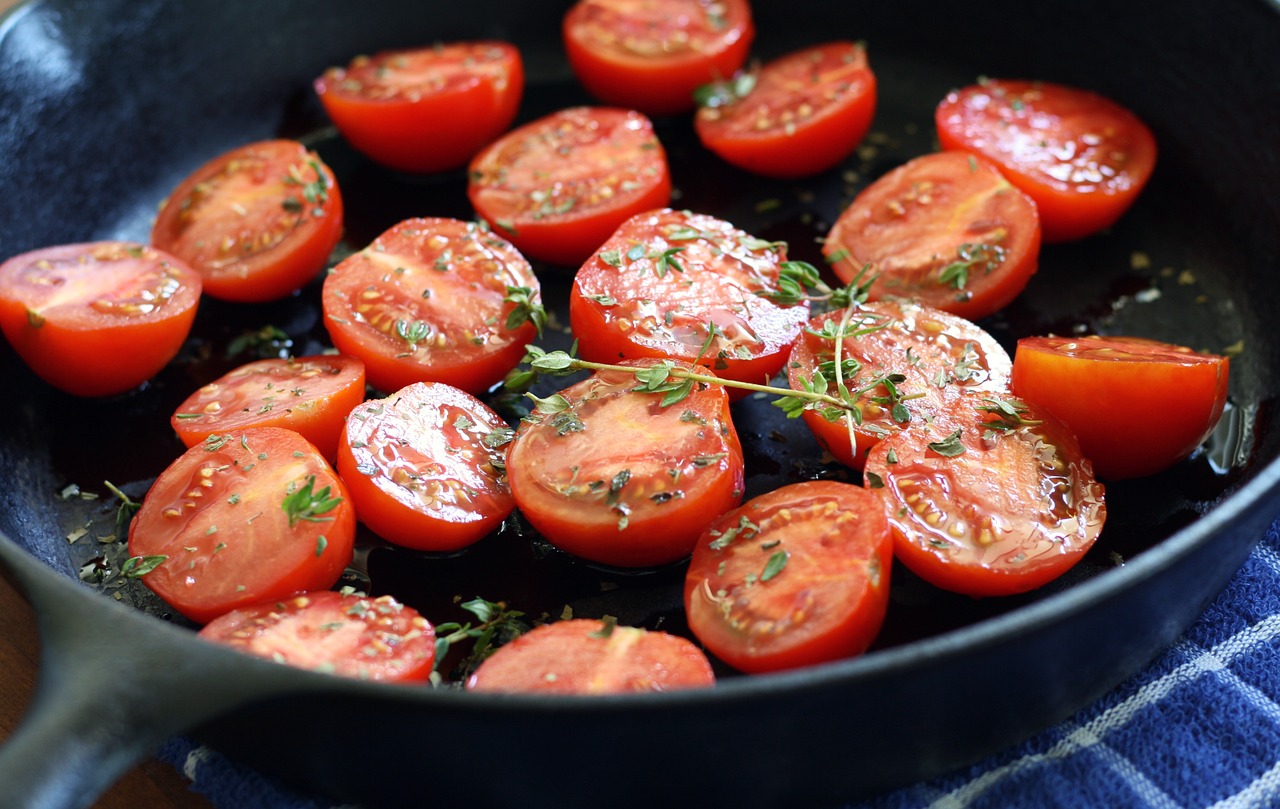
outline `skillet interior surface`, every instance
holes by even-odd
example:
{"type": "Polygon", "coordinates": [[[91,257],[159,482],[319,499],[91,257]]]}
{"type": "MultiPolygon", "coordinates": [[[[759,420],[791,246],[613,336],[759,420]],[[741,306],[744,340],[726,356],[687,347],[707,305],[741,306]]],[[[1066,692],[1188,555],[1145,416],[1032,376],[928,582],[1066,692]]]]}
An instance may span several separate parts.
{"type": "MultiPolygon", "coordinates": [[[[947,90],[985,75],[1035,77],[1091,88],[1126,103],[1152,126],[1162,149],[1157,173],[1136,208],[1110,232],[1077,244],[1046,246],[1038,275],[1012,307],[983,323],[1009,348],[1021,334],[1088,331],[1147,336],[1232,355],[1231,410],[1205,450],[1166,474],[1109,487],[1107,531],[1085,561],[1061,581],[1031,596],[978,601],[941,594],[897,570],[889,618],[875,651],[860,661],[750,681],[729,676],[715,695],[665,695],[647,702],[607,699],[591,704],[396,692],[334,683],[322,717],[313,709],[314,676],[298,673],[306,694],[255,706],[202,730],[221,749],[339,798],[375,803],[415,796],[393,764],[436,759],[552,721],[563,727],[566,752],[593,774],[577,779],[588,795],[642,766],[646,785],[622,798],[638,804],[698,781],[685,759],[701,759],[726,774],[718,794],[765,806],[781,795],[827,801],[937,773],[1036,730],[1105,690],[1168,642],[1220,587],[1274,513],[1276,435],[1269,422],[1280,359],[1268,319],[1277,294],[1277,157],[1273,150],[1280,71],[1269,54],[1280,27],[1270,6],[1239,0],[1211,7],[1174,2],[1157,21],[1124,6],[1073,7],[1075,20],[1108,20],[1106,27],[1065,25],[1056,9],[994,3],[981,14],[940,2],[858,10],[842,4],[759,4],[756,55],[764,59],[805,44],[840,37],[866,40],[881,91],[874,135],[841,169],[801,183],[765,181],[731,170],[700,148],[685,117],[656,120],[680,195],[673,204],[718,215],[761,237],[789,241],[791,257],[821,264],[817,239],[859,188],[906,159],[933,149],[932,109],[947,90]],[[281,756],[278,726],[309,739],[361,729],[391,740],[407,752],[357,762],[379,774],[364,778],[305,755],[281,756]],[[778,747],[778,774],[761,776],[740,742],[752,730],[778,747]],[[1184,57],[1207,42],[1233,44],[1193,69],[1184,57]],[[1002,682],[972,685],[998,669],[1002,682]]],[[[0,123],[0,254],[98,238],[146,239],[157,202],[204,159],[251,140],[280,136],[304,139],[335,169],[347,206],[347,231],[335,259],[409,215],[472,217],[462,172],[413,178],[380,169],[353,152],[331,131],[309,88],[312,77],[357,53],[457,39],[497,37],[520,45],[530,74],[521,120],[590,101],[560,57],[558,25],[566,3],[404,3],[73,2],[31,4],[8,20],[0,41],[0,109],[16,111],[0,123]]],[[[93,403],[62,395],[37,381],[6,346],[0,350],[0,370],[13,389],[0,403],[0,530],[67,579],[85,578],[114,597],[172,620],[145,588],[116,576],[125,548],[95,539],[112,531],[113,503],[62,495],[71,484],[105,495],[104,479],[140,500],[152,478],[182,450],[166,421],[186,393],[234,365],[227,348],[242,333],[272,324],[289,335],[279,349],[301,355],[327,346],[314,285],[295,298],[262,307],[203,302],[195,333],[181,359],[138,392],[93,403]]],[[[454,596],[502,599],[529,614],[615,615],[624,623],[682,631],[679,566],[638,575],[585,567],[513,524],[459,557],[442,558],[396,550],[369,537],[349,580],[410,602],[435,622],[461,619],[454,596]]],[[[802,424],[781,419],[765,401],[748,400],[734,407],[749,463],[749,496],[794,479],[848,476],[822,459],[802,424]]],[[[534,751],[520,751],[509,767],[511,787],[531,783],[549,805],[567,805],[534,751]]],[[[538,266],[545,298],[563,322],[570,269],[538,266]]],[[[510,803],[501,786],[441,788],[483,806],[510,803]]],[[[543,344],[567,346],[568,335],[553,332],[543,344]]]]}

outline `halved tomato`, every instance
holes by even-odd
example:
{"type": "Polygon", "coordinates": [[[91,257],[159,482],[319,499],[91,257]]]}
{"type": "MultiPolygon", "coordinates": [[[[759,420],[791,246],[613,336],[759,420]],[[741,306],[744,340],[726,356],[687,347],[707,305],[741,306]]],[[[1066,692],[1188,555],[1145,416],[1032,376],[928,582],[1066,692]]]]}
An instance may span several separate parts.
{"type": "Polygon", "coordinates": [[[864,273],[875,280],[870,287],[871,299],[890,297],[908,298],[974,321],[1006,307],[1023,289],[1037,269],[1041,235],[1036,205],[1004,177],[998,168],[985,158],[962,152],[941,152],[918,157],[882,176],[860,193],[838,219],[824,241],[823,253],[836,275],[847,283],[864,273]]]}
{"type": "Polygon", "coordinates": [[[376,238],[368,247],[345,258],[325,278],[322,295],[325,327],[340,352],[363,360],[370,385],[388,393],[420,381],[442,382],[478,394],[497,382],[524,357],[525,348],[539,331],[542,315],[539,283],[529,263],[512,245],[480,224],[441,218],[418,218],[402,221],[376,238]]]}
{"type": "Polygon", "coordinates": [[[294,140],[269,140],[245,145],[213,158],[190,174],[162,203],[151,233],[152,244],[181,258],[202,274],[205,292],[214,297],[235,302],[261,302],[281,298],[303,287],[323,270],[343,231],[343,202],[333,174],[316,154],[294,140]]]}
{"type": "Polygon", "coordinates": [[[690,629],[712,654],[740,671],[761,672],[789,669],[855,656],[866,650],[877,636],[887,610],[893,543],[880,498],[861,487],[833,481],[807,481],[768,492],[721,516],[700,538],[692,557],[683,592],[690,629]]]}
{"type": "Polygon", "coordinates": [[[410,172],[434,172],[461,167],[483,146],[505,131],[516,118],[525,82],[519,49],[505,42],[479,41],[442,44],[423,48],[387,51],[368,56],[357,56],[344,68],[330,67],[314,83],[315,90],[326,111],[344,138],[361,153],[389,167],[410,172]]]}
{"type": "Polygon", "coordinates": [[[66,392],[81,396],[104,396],[129,391],[153,377],[177,354],[192,328],[202,288],[200,275],[181,260],[161,250],[134,243],[107,241],[44,248],[17,255],[0,264],[0,329],[21,358],[41,379],[66,392]]]}
{"type": "Polygon", "coordinates": [[[620,109],[579,107],[559,111],[513,130],[481,151],[471,162],[468,195],[476,213],[529,257],[575,268],[625,220],[637,213],[666,205],[670,201],[671,183],[666,156],[649,119],[637,112],[620,109]]]}
{"type": "Polygon", "coordinates": [[[1229,358],[1145,338],[1096,335],[1077,338],[1042,336],[1019,339],[1013,365],[1011,384],[1013,392],[1059,418],[1075,432],[1084,455],[1092,461],[1096,474],[1103,479],[1130,478],[1157,473],[1191,454],[1211,434],[1224,409],[1228,390],[1229,358]]]}

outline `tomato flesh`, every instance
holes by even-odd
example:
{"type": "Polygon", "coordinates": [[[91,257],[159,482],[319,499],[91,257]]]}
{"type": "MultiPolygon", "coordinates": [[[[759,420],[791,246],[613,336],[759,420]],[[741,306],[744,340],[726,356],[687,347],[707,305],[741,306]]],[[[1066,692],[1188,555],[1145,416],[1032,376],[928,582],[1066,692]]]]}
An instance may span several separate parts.
{"type": "Polygon", "coordinates": [[[201,276],[183,261],[163,251],[134,243],[105,241],[43,248],[15,256],[0,264],[0,328],[16,352],[37,375],[56,388],[78,396],[97,397],[127,392],[150,379],[175,357],[191,330],[202,289],[201,276]]]}
{"type": "Polygon", "coordinates": [[[474,543],[498,527],[515,507],[503,474],[503,448],[510,432],[507,423],[480,401],[458,389],[439,383],[415,383],[383,399],[371,400],[355,408],[348,418],[339,445],[337,467],[352,496],[358,519],[385,540],[407,547],[432,551],[455,551],[474,543]]]}
{"type": "Polygon", "coordinates": [[[878,633],[887,610],[893,544],[880,498],[862,487],[830,481],[811,481],[785,486],[755,498],[719,518],[700,539],[694,551],[686,578],[684,601],[691,630],[712,654],[739,670],[754,673],[796,668],[854,656],[868,649],[878,633]]]}
{"type": "Polygon", "coordinates": [[[870,288],[870,298],[903,297],[977,321],[1008,305],[1021,292],[1037,269],[1041,235],[1036,205],[1006,179],[997,167],[985,158],[962,152],[940,152],[916,158],[881,177],[861,192],[831,228],[822,250],[836,275],[847,284],[862,274],[875,279],[870,288]]]}
{"type": "Polygon", "coordinates": [[[1226,356],[1197,352],[1189,348],[1143,338],[1089,336],[1077,338],[1038,336],[1019,339],[1010,382],[1015,393],[1058,417],[1072,429],[1099,477],[1109,480],[1138,477],[1158,473],[1191,454],[1212,432],[1223,412],[1228,392],[1229,360],[1226,356]]]}
{"type": "Polygon", "coordinates": [[[415,610],[386,595],[374,598],[358,594],[319,591],[237,609],[215,619],[200,630],[199,637],[272,661],[314,671],[379,682],[420,682],[429,679],[434,663],[435,635],[432,625],[415,610]]]}

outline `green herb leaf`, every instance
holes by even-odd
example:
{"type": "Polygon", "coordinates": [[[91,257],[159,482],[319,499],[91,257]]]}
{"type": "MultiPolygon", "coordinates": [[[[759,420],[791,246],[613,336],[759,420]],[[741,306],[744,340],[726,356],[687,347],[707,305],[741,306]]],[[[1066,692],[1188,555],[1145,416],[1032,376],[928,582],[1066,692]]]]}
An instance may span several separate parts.
{"type": "Polygon", "coordinates": [[[774,552],[769,558],[758,580],[764,582],[771,580],[781,573],[786,567],[789,561],[790,553],[784,550],[780,550],[774,552]]]}
{"type": "Polygon", "coordinates": [[[943,457],[957,457],[965,452],[965,448],[960,439],[962,430],[958,429],[943,440],[938,442],[931,442],[926,446],[943,457]]]}
{"type": "Polygon", "coordinates": [[[328,513],[342,502],[342,497],[330,497],[331,487],[327,486],[318,492],[314,490],[316,479],[314,474],[308,476],[306,483],[299,489],[294,482],[282,502],[282,507],[289,517],[290,527],[294,527],[300,521],[304,520],[316,522],[323,521],[330,521],[335,518],[319,516],[328,513]]]}
{"type": "Polygon", "coordinates": [[[167,555],[153,555],[149,556],[135,556],[128,559],[121,565],[121,573],[128,578],[140,578],[151,572],[168,559],[167,555]]]}

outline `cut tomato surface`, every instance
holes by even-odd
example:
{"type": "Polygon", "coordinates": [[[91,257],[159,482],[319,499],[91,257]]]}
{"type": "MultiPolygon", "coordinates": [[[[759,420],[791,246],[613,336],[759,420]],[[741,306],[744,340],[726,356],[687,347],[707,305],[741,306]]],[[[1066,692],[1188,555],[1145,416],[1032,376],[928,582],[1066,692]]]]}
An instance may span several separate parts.
{"type": "Polygon", "coordinates": [[[132,390],[154,376],[178,353],[194,322],[202,288],[201,276],[183,261],[161,250],[130,242],[105,241],[43,248],[15,256],[0,264],[0,330],[26,364],[46,382],[66,392],[85,397],[106,396],[132,390]]]}
{"type": "Polygon", "coordinates": [[[831,481],[811,481],[788,485],[754,498],[722,516],[702,535],[694,551],[686,578],[684,601],[691,630],[712,654],[742,672],[763,672],[796,668],[854,656],[866,650],[877,636],[887,611],[893,544],[882,502],[876,495],[858,486],[831,481]]]}
{"type": "Polygon", "coordinates": [[[338,450],[337,468],[349,490],[359,520],[384,539],[403,546],[430,551],[454,551],[474,543],[498,527],[515,507],[503,473],[505,448],[512,432],[505,421],[479,400],[459,389],[439,383],[415,383],[382,399],[370,400],[356,407],[348,417],[338,450]]]}
{"type": "Polygon", "coordinates": [[[314,83],[315,92],[340,133],[353,147],[380,164],[407,172],[436,172],[461,167],[482,147],[510,127],[519,109],[524,87],[523,61],[517,47],[499,40],[449,43],[422,48],[385,51],[369,56],[357,56],[345,67],[330,67],[314,83]]]}
{"type": "Polygon", "coordinates": [[[676,635],[592,619],[572,619],[538,626],[497,649],[469,678],[466,688],[472,691],[592,695],[664,691],[712,686],[716,680],[708,659],[693,643],[676,635]]]}
{"type": "Polygon", "coordinates": [[[835,166],[851,154],[866,135],[874,118],[877,98],[876,80],[862,45],[850,42],[830,42],[796,51],[768,63],[755,71],[709,85],[699,92],[700,107],[695,118],[696,135],[708,149],[735,166],[770,177],[793,178],[815,174],[835,166]]]}
{"type": "Polygon", "coordinates": [[[1081,337],[1036,336],[1019,339],[1015,355],[1011,383],[1013,392],[1059,418],[1075,432],[1084,455],[1092,461],[1096,474],[1103,479],[1122,479],[1154,474],[1187,457],[1210,435],[1223,413],[1228,392],[1229,358],[1195,351],[1190,348],[1144,338],[1097,335],[1081,337]]]}
{"type": "Polygon", "coordinates": [[[1024,289],[1037,268],[1041,241],[1039,218],[1035,204],[1004,177],[999,169],[985,158],[956,150],[918,157],[883,176],[862,191],[842,213],[824,240],[823,253],[836,275],[847,283],[864,274],[872,279],[870,298],[903,297],[976,321],[1008,305],[1024,289]]]}
{"type": "Polygon", "coordinates": [[[989,79],[948,93],[934,113],[940,146],[981,154],[998,164],[1009,180],[1036,201],[1046,242],[1058,242],[1082,238],[1112,225],[1132,206],[1154,170],[1158,148],[1153,134],[1137,116],[1116,102],[1087,90],[1039,81],[989,79]]]}
{"type": "Polygon", "coordinates": [[[376,238],[368,247],[344,259],[325,277],[322,298],[325,326],[335,346],[343,353],[358,357],[364,362],[369,383],[382,392],[392,392],[418,381],[442,382],[475,393],[483,392],[519,363],[538,330],[541,315],[540,284],[528,262],[509,242],[479,224],[443,218],[415,218],[399,223],[376,238]]]}
{"type": "Polygon", "coordinates": [[[435,659],[435,634],[432,625],[415,610],[388,596],[373,598],[361,594],[326,591],[313,592],[236,609],[211,621],[199,631],[199,637],[275,662],[314,671],[379,682],[421,682],[429,679],[435,659]]]}
{"type": "Polygon", "coordinates": [[[355,530],[354,510],[341,480],[315,447],[290,429],[263,427],[212,436],[184,453],[159,475],[144,499],[129,529],[130,576],[139,576],[148,587],[184,616],[202,624],[236,608],[333,586],[352,559],[355,530]]]}
{"type": "Polygon", "coordinates": [[[974,596],[997,596],[1025,592],[1045,585],[1077,564],[1101,533],[1106,513],[1104,486],[1097,481],[1072,432],[1052,415],[1012,396],[991,396],[971,393],[960,397],[929,421],[916,424],[872,447],[865,464],[866,485],[883,499],[894,538],[896,559],[923,579],[943,589],[974,596]]]}
{"type": "Polygon", "coordinates": [[[666,155],[648,117],[631,110],[579,106],[548,115],[509,132],[480,152],[471,163],[468,196],[477,214],[530,258],[576,268],[624,221],[636,213],[668,205],[672,190],[666,155]]]}
{"type": "Polygon", "coordinates": [[[318,156],[300,143],[288,140],[270,140],[245,145],[213,158],[190,174],[161,205],[150,236],[152,244],[181,258],[203,275],[204,291],[215,298],[239,302],[262,302],[281,298],[303,287],[323,270],[343,231],[343,203],[335,178],[318,156]]]}

